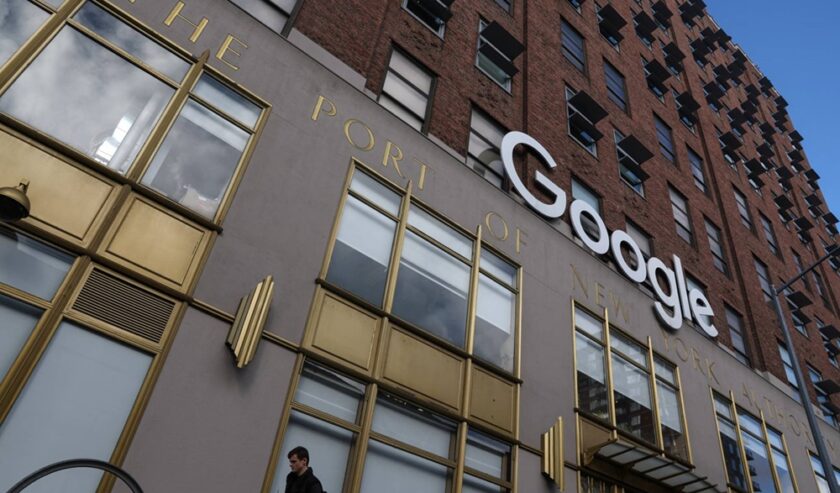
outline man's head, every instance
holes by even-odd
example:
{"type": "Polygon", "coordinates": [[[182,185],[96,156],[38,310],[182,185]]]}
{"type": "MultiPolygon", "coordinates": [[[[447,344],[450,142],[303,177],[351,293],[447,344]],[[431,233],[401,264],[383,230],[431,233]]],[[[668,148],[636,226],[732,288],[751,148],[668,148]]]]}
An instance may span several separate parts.
{"type": "Polygon", "coordinates": [[[299,446],[294,448],[286,455],[289,460],[289,464],[291,471],[298,475],[304,474],[308,468],[309,462],[309,454],[307,449],[301,446],[299,446]]]}

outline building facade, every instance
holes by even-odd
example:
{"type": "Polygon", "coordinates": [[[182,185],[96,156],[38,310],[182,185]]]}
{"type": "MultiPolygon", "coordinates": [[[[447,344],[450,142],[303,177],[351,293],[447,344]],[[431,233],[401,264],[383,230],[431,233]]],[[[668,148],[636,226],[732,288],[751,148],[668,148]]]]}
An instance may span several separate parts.
{"type": "MultiPolygon", "coordinates": [[[[285,491],[286,453],[299,444],[309,448],[315,473],[329,493],[429,492],[827,492],[823,471],[796,391],[790,350],[799,355],[832,462],[840,467],[840,439],[832,383],[838,379],[838,264],[826,261],[790,289],[784,309],[796,347],[786,347],[769,298],[774,287],[807,268],[836,243],[837,230],[780,94],[705,11],[703,1],[378,0],[331,2],[320,0],[10,0],[0,7],[0,187],[29,181],[30,217],[0,226],[0,491],[46,464],[73,458],[98,458],[126,470],[148,491],[285,491]]],[[[47,476],[30,491],[128,491],[112,477],[81,470],[47,476]]]]}

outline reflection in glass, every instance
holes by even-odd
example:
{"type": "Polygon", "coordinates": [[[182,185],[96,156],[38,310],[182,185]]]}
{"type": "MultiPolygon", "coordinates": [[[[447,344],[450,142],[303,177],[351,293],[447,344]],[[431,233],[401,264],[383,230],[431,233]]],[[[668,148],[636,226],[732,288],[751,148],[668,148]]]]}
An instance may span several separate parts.
{"type": "Polygon", "coordinates": [[[584,336],[578,335],[576,341],[577,382],[578,400],[578,407],[585,412],[605,420],[609,420],[608,390],[606,385],[604,363],[604,349],[584,336]]]}
{"type": "Polygon", "coordinates": [[[396,225],[394,221],[379,213],[352,196],[348,196],[344,208],[326,280],[358,296],[368,302],[378,307],[382,305],[388,268],[396,225]]]}
{"type": "Polygon", "coordinates": [[[463,484],[462,493],[505,493],[509,491],[507,489],[482,479],[465,474],[463,480],[463,484]]]}
{"type": "Polygon", "coordinates": [[[303,370],[295,396],[296,402],[315,408],[352,423],[356,422],[357,414],[359,405],[364,396],[364,389],[363,385],[321,366],[307,363],[303,370]]]}
{"type": "Polygon", "coordinates": [[[657,393],[659,408],[659,413],[664,450],[668,453],[682,458],[687,459],[687,444],[683,433],[679,399],[676,391],[668,385],[662,382],[657,382],[657,393]]]}
{"type": "Polygon", "coordinates": [[[460,347],[464,347],[470,270],[467,265],[453,257],[411,231],[406,231],[393,306],[394,314],[460,347]]]}
{"type": "Polygon", "coordinates": [[[652,408],[648,374],[627,361],[617,354],[613,354],[612,361],[616,423],[617,427],[648,442],[655,443],[655,423],[652,408]]]}
{"type": "Polygon", "coordinates": [[[774,449],[773,452],[773,460],[781,488],[781,493],[795,493],[791,473],[788,467],[787,456],[783,453],[774,449]]]}
{"type": "Polygon", "coordinates": [[[67,254],[47,246],[24,235],[0,228],[0,282],[47,300],[52,298],[68,271],[73,261],[73,257],[67,254]]]}
{"type": "Polygon", "coordinates": [[[96,4],[88,2],[74,15],[74,19],[92,31],[107,39],[130,54],[141,60],[149,66],[177,82],[181,81],[189,69],[189,64],[170,51],[107,12],[96,4]]]}
{"type": "Polygon", "coordinates": [[[250,129],[254,128],[262,110],[256,105],[217,80],[211,76],[204,73],[201,77],[194,88],[193,93],[207,102],[235,119],[250,129]]]}
{"type": "Polygon", "coordinates": [[[575,310],[575,323],[576,327],[591,335],[601,341],[603,332],[603,324],[604,323],[582,310],[575,310]]]}
{"type": "Polygon", "coordinates": [[[373,431],[399,441],[442,457],[449,457],[457,426],[449,420],[425,410],[396,397],[386,394],[378,399],[372,425],[373,431]]]}
{"type": "Polygon", "coordinates": [[[479,277],[478,293],[475,326],[474,354],[508,371],[513,371],[514,356],[515,294],[489,278],[482,273],[479,277]]]}
{"type": "Polygon", "coordinates": [[[515,287],[516,277],[517,272],[516,268],[499,257],[483,248],[481,252],[480,263],[480,268],[503,282],[511,288],[515,287]]]}
{"type": "Polygon", "coordinates": [[[42,310],[5,296],[0,295],[0,381],[2,381],[42,314],[42,310]]]}
{"type": "Polygon", "coordinates": [[[472,253],[473,245],[472,241],[440,220],[418,207],[412,205],[409,213],[408,224],[427,234],[429,236],[463,257],[469,259],[472,257],[472,253]]]}
{"type": "Polygon", "coordinates": [[[764,442],[746,432],[742,432],[742,437],[744,442],[746,457],[753,488],[753,491],[767,492],[771,492],[775,491],[775,484],[773,479],[771,466],[767,454],[767,450],[764,442]]]}
{"type": "Polygon", "coordinates": [[[391,491],[398,491],[402,493],[445,493],[447,489],[448,478],[453,472],[445,466],[384,444],[371,439],[368,447],[361,487],[361,493],[379,493],[391,491]]]}
{"type": "Polygon", "coordinates": [[[99,162],[121,173],[125,172],[136,156],[174,90],[119,56],[70,27],[64,27],[0,99],[0,111],[60,140],[99,162]]]}
{"type": "Polygon", "coordinates": [[[383,209],[385,211],[395,216],[399,216],[401,201],[401,197],[384,185],[363,172],[355,171],[350,186],[351,190],[357,193],[383,209]]]}
{"type": "Polygon", "coordinates": [[[25,0],[8,0],[0,3],[0,67],[6,62],[49,16],[45,11],[25,0]]]}
{"type": "Polygon", "coordinates": [[[824,471],[822,464],[819,458],[813,455],[809,455],[811,463],[812,468],[815,474],[816,475],[819,493],[830,493],[830,491],[824,471]]]}
{"type": "Polygon", "coordinates": [[[191,99],[184,107],[167,135],[144,177],[142,182],[187,207],[210,219],[214,216],[230,183],[248,139],[249,134],[191,99]]]}
{"type": "Polygon", "coordinates": [[[503,480],[508,480],[511,448],[510,445],[495,439],[471,429],[468,434],[466,445],[466,451],[465,466],[503,480]]]}
{"type": "Polygon", "coordinates": [[[296,411],[292,411],[281,448],[280,457],[270,493],[284,493],[286,486],[286,477],[289,471],[286,459],[288,452],[297,446],[305,446],[309,452],[313,472],[321,482],[325,492],[342,492],[350,449],[355,438],[352,432],[296,411]]]}
{"type": "MultiPolygon", "coordinates": [[[[0,429],[0,491],[5,491],[26,473],[60,460],[79,457],[109,460],[151,362],[151,356],[67,322],[62,322],[0,429]]],[[[53,493],[59,491],[95,491],[101,474],[72,477],[79,483],[68,484],[59,475],[43,478],[28,488],[26,493],[53,493]]]]}
{"type": "Polygon", "coordinates": [[[718,424],[720,431],[720,436],[728,478],[730,483],[736,486],[744,492],[747,488],[744,467],[742,461],[735,428],[733,424],[719,416],[718,419],[718,424]]]}

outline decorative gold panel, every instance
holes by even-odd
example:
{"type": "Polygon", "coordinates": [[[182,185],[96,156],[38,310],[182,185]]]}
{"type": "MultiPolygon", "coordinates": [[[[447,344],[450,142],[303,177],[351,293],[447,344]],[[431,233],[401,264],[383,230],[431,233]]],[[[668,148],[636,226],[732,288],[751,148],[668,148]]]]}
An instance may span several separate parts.
{"type": "Polygon", "coordinates": [[[372,370],[375,353],[375,344],[379,319],[363,310],[322,290],[319,294],[316,310],[310,330],[313,334],[309,346],[352,365],[368,373],[372,370]]]}
{"type": "Polygon", "coordinates": [[[579,430],[580,434],[579,441],[581,452],[583,456],[582,460],[584,464],[589,464],[600,449],[607,444],[617,441],[617,437],[614,432],[600,425],[594,423],[584,418],[579,417],[579,430]]]}
{"type": "Polygon", "coordinates": [[[564,488],[564,462],[563,433],[563,422],[562,417],[558,417],[554,425],[550,427],[548,431],[542,434],[542,473],[551,479],[558,487],[561,492],[564,488]]]}
{"type": "Polygon", "coordinates": [[[211,234],[197,225],[138,196],[131,196],[121,212],[105,241],[105,254],[128,263],[180,290],[185,290],[196,270],[211,234]]]}
{"type": "Polygon", "coordinates": [[[472,382],[470,400],[470,413],[472,417],[487,424],[510,434],[514,434],[515,424],[515,408],[516,404],[515,391],[515,385],[485,371],[473,366],[472,382]]]}
{"type": "Polygon", "coordinates": [[[92,172],[74,166],[53,156],[16,136],[0,131],[0,178],[0,186],[14,186],[23,178],[29,179],[30,184],[27,194],[31,202],[31,214],[27,221],[42,227],[68,239],[87,244],[94,233],[93,226],[103,215],[112,193],[116,194],[114,184],[97,176],[92,172]]]}
{"type": "Polygon", "coordinates": [[[226,343],[231,350],[238,368],[244,368],[254,357],[267,317],[274,291],[274,279],[269,275],[262,281],[245,297],[240,300],[235,319],[229,332],[226,343]]]}
{"type": "Polygon", "coordinates": [[[418,394],[455,410],[459,409],[462,395],[462,384],[465,366],[464,361],[429,343],[416,338],[391,326],[384,365],[383,378],[418,394]]]}

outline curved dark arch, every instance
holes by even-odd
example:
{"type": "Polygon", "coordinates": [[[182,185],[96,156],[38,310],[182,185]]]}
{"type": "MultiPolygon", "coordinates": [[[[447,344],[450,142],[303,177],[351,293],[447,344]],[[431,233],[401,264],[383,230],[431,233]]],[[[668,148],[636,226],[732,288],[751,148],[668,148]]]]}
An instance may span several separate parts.
{"type": "Polygon", "coordinates": [[[7,493],[21,493],[27,487],[34,483],[38,480],[48,475],[62,470],[76,468],[90,468],[103,470],[112,474],[124,482],[130,489],[134,493],[143,493],[141,488],[137,482],[125,471],[118,467],[107,462],[95,459],[71,459],[54,463],[44,467],[30,474],[21,480],[9,489],[7,493]]]}

